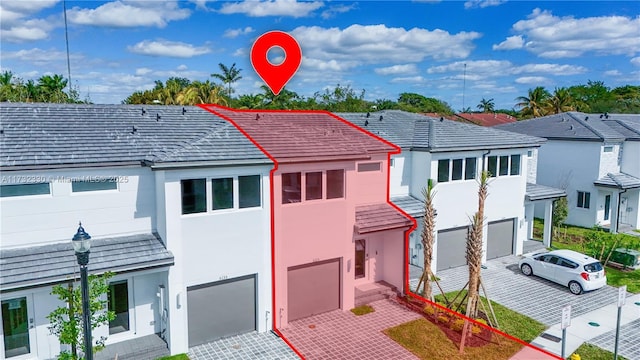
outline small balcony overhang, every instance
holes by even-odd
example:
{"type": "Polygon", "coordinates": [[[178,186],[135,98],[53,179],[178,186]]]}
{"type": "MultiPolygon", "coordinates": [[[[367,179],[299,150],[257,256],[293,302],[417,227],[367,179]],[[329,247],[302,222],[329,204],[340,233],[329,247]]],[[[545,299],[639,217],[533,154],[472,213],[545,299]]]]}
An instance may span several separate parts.
{"type": "Polygon", "coordinates": [[[396,229],[407,228],[413,225],[413,221],[390,204],[386,203],[378,203],[380,204],[375,204],[356,207],[356,218],[355,229],[356,233],[361,234],[396,229]]]}
{"type": "Polygon", "coordinates": [[[595,186],[614,188],[624,190],[631,189],[640,188],[640,179],[636,177],[623,173],[609,173],[593,182],[595,186]]]}

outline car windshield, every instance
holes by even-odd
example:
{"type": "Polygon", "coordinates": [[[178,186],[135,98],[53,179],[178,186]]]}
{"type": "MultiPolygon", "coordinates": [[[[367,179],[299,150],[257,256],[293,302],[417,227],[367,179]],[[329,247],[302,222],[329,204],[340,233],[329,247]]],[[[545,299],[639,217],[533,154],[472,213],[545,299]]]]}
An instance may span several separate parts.
{"type": "Polygon", "coordinates": [[[590,272],[597,272],[602,270],[603,269],[602,265],[598,262],[593,262],[595,263],[586,264],[584,267],[585,271],[590,272]]]}

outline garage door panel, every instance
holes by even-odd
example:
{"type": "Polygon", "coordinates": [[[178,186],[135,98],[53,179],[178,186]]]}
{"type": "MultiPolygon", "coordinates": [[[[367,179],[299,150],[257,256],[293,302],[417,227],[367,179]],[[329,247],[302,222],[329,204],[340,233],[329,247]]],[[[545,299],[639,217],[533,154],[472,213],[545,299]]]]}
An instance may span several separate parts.
{"type": "Polygon", "coordinates": [[[437,246],[437,270],[441,270],[466,265],[466,239],[468,228],[464,227],[462,228],[450,229],[438,231],[437,246]]]}
{"type": "Polygon", "coordinates": [[[515,219],[510,219],[502,221],[492,222],[488,224],[487,237],[487,259],[493,259],[499,257],[510,255],[513,253],[514,227],[515,219]]]}
{"type": "Polygon", "coordinates": [[[311,264],[289,268],[288,275],[288,316],[290,321],[338,309],[340,308],[340,261],[338,259],[316,264],[311,264]]]}
{"type": "Polygon", "coordinates": [[[256,329],[256,303],[255,276],[251,276],[207,285],[188,288],[187,294],[188,308],[188,320],[189,346],[194,346],[228,336],[249,332],[256,329]]]}

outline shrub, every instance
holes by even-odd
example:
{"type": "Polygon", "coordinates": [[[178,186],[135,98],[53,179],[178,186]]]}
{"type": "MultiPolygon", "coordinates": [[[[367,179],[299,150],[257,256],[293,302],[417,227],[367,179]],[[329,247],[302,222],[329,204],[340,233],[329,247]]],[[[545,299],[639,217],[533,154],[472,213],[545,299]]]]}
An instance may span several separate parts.
{"type": "Polygon", "coordinates": [[[472,334],[480,334],[478,333],[482,332],[482,328],[476,325],[473,325],[471,330],[472,334]]]}
{"type": "Polygon", "coordinates": [[[477,322],[485,325],[489,324],[487,322],[487,321],[481,318],[475,319],[477,322]]]}
{"type": "Polygon", "coordinates": [[[438,321],[444,323],[448,322],[450,320],[448,316],[443,314],[438,316],[438,321]]]}
{"type": "Polygon", "coordinates": [[[462,330],[464,326],[465,320],[461,319],[457,319],[450,323],[450,329],[451,329],[458,332],[462,331],[462,330]]]}
{"type": "Polygon", "coordinates": [[[575,353],[570,356],[570,360],[581,360],[581,358],[579,354],[575,353]]]}
{"type": "Polygon", "coordinates": [[[430,305],[427,305],[423,308],[423,312],[428,315],[433,315],[435,313],[435,309],[434,307],[430,305]]]}

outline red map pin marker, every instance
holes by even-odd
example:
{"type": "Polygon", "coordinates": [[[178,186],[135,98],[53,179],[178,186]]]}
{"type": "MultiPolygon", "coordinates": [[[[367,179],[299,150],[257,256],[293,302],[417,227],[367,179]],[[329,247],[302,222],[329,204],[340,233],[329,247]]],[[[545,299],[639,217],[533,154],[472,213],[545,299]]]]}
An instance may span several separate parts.
{"type": "Polygon", "coordinates": [[[285,85],[293,76],[297,71],[301,62],[302,54],[301,49],[296,39],[284,32],[280,31],[270,31],[260,36],[254,43],[251,50],[251,62],[256,72],[262,79],[275,95],[278,95],[285,85]],[[267,54],[272,47],[279,47],[284,51],[285,55],[284,61],[278,65],[272,64],[268,59],[267,54]]]}

